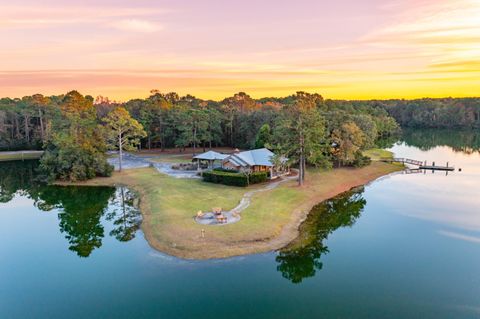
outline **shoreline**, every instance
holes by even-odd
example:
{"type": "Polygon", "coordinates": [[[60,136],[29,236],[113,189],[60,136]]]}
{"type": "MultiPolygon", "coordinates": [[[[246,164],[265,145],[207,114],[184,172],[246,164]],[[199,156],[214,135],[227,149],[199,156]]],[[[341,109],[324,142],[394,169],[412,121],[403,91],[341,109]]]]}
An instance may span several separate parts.
{"type": "MultiPolygon", "coordinates": [[[[359,186],[367,185],[402,169],[400,166],[378,162],[374,162],[365,168],[339,168],[329,171],[307,172],[307,180],[303,187],[296,186],[296,181],[286,181],[277,188],[259,193],[252,197],[252,205],[242,213],[242,222],[220,227],[212,227],[196,224],[191,216],[195,213],[182,206],[180,216],[169,216],[175,213],[166,214],[157,201],[166,201],[168,198],[155,194],[163,191],[168,192],[171,187],[163,184],[171,182],[170,178],[149,168],[135,169],[115,173],[112,177],[100,178],[78,183],[57,183],[57,185],[100,186],[112,186],[125,185],[139,194],[139,206],[143,219],[141,228],[148,243],[152,248],[166,254],[179,258],[193,260],[217,259],[268,252],[283,248],[298,237],[300,226],[315,205],[359,186]],[[283,201],[287,204],[276,207],[277,202],[283,201]],[[205,230],[205,238],[200,236],[201,229],[205,230]],[[264,212],[266,206],[272,212],[264,212]]],[[[230,191],[236,192],[228,204],[241,199],[240,193],[245,193],[255,188],[246,189],[230,188],[223,186],[215,186],[213,200],[223,199],[221,192],[230,191]]],[[[194,184],[196,188],[212,186],[201,184],[194,184]]],[[[180,199],[174,199],[180,204],[188,205],[180,199]]],[[[201,181],[186,181],[192,183],[204,183],[201,181]]],[[[202,189],[194,190],[198,193],[202,193],[202,189]]],[[[175,193],[172,197],[179,196],[175,193]]]]}

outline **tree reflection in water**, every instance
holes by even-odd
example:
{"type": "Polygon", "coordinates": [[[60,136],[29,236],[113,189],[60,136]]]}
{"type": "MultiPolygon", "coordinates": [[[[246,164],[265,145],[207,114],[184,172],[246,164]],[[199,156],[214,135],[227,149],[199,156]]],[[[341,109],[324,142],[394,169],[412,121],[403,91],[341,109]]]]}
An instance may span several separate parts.
{"type": "Polygon", "coordinates": [[[16,194],[29,196],[30,190],[34,189],[35,187],[36,168],[38,165],[38,161],[32,161],[9,161],[0,163],[0,203],[6,203],[12,200],[16,194]]]}
{"type": "Polygon", "coordinates": [[[321,270],[323,266],[321,256],[329,252],[325,242],[330,234],[340,227],[351,227],[360,216],[366,204],[366,200],[362,196],[365,188],[361,187],[343,194],[317,205],[313,208],[305,222],[300,227],[300,236],[286,247],[280,250],[276,258],[277,266],[277,270],[282,273],[283,277],[289,280],[293,283],[300,283],[303,279],[314,276],[317,270],[321,270]]]}
{"type": "Polygon", "coordinates": [[[106,221],[112,223],[109,235],[123,242],[133,239],[141,223],[141,214],[136,207],[136,195],[124,187],[115,188],[109,187],[50,186],[39,183],[36,178],[38,161],[13,161],[1,163],[0,168],[0,203],[6,203],[13,199],[15,195],[25,196],[33,200],[36,207],[42,211],[58,210],[60,232],[64,234],[69,244],[69,249],[81,257],[88,257],[96,249],[101,247],[104,236],[106,221]]]}
{"type": "Polygon", "coordinates": [[[60,210],[58,214],[60,230],[64,234],[70,245],[69,249],[75,252],[81,257],[88,257],[95,248],[101,247],[104,234],[104,228],[101,222],[102,217],[108,209],[109,199],[115,194],[115,188],[105,187],[77,187],[69,186],[65,187],[53,186],[45,186],[39,196],[36,206],[43,210],[49,210],[56,208],[60,210]]]}
{"type": "Polygon", "coordinates": [[[110,236],[114,236],[118,240],[124,242],[132,240],[134,237],[141,224],[141,216],[139,210],[138,211],[136,201],[138,197],[132,192],[123,186],[117,187],[116,196],[111,200],[115,208],[106,216],[107,220],[112,221],[115,228],[110,232],[110,236]]]}

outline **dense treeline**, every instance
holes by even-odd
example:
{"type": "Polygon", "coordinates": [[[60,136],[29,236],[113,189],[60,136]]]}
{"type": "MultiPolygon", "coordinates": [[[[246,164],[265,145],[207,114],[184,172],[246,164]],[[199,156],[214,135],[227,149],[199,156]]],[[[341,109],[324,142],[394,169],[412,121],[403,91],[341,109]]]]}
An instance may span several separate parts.
{"type": "Polygon", "coordinates": [[[265,98],[256,100],[242,92],[221,101],[202,100],[189,95],[181,96],[175,93],[164,94],[154,90],[147,99],[134,99],[124,103],[114,103],[102,97],[95,99],[73,91],[64,95],[47,97],[38,94],[20,99],[0,99],[0,150],[33,149],[45,148],[46,153],[42,159],[42,166],[49,177],[70,180],[78,180],[110,174],[111,168],[106,162],[105,153],[108,148],[118,149],[135,147],[144,148],[185,148],[204,149],[219,146],[226,146],[239,148],[270,147],[281,155],[290,159],[289,165],[299,165],[301,173],[307,164],[324,166],[337,165],[364,165],[360,150],[373,146],[378,139],[390,135],[398,130],[398,125],[381,104],[371,103],[325,100],[320,95],[300,92],[284,98],[265,98]]]}
{"type": "MultiPolygon", "coordinates": [[[[97,118],[102,118],[117,106],[125,106],[133,117],[141,123],[147,132],[147,137],[141,140],[141,148],[149,148],[184,147],[188,145],[203,147],[220,146],[220,145],[247,148],[254,146],[256,134],[264,123],[273,128],[280,110],[286,105],[294,103],[295,95],[283,98],[265,98],[254,100],[243,92],[218,102],[202,100],[189,95],[182,97],[175,93],[163,94],[157,91],[152,91],[152,95],[146,99],[134,99],[122,104],[112,102],[105,98],[99,97],[94,104],[97,118]],[[194,134],[189,134],[192,125],[194,134]]],[[[334,125],[343,120],[352,120],[364,130],[374,122],[377,134],[372,130],[367,138],[369,143],[378,135],[390,134],[392,124],[392,116],[401,127],[444,128],[480,128],[480,98],[446,98],[440,99],[347,101],[339,100],[327,100],[322,102],[322,107],[329,124],[334,125]]],[[[52,128],[52,122],[57,116],[64,95],[47,97],[37,94],[19,99],[0,98],[0,150],[40,149],[48,138],[52,128]]]]}
{"type": "MultiPolygon", "coordinates": [[[[93,103],[93,97],[84,97],[91,101],[96,113],[97,120],[101,120],[113,109],[119,106],[124,106],[136,120],[142,124],[148,135],[141,142],[141,148],[160,148],[193,146],[198,147],[229,146],[243,148],[254,147],[257,134],[262,125],[267,124],[273,128],[281,109],[286,105],[294,103],[295,95],[284,98],[266,98],[255,100],[243,92],[218,102],[201,100],[189,95],[182,97],[175,93],[164,94],[154,91],[151,96],[145,99],[134,99],[122,104],[112,102],[104,98],[99,98],[93,103]]],[[[0,98],[0,150],[40,149],[51,133],[53,123],[61,116],[60,109],[66,95],[46,97],[38,94],[18,99],[0,98]]],[[[368,125],[376,128],[368,134],[369,144],[378,135],[389,134],[395,124],[383,107],[377,104],[365,105],[354,102],[327,100],[320,99],[319,105],[330,125],[329,130],[339,122],[351,120],[366,130],[368,125]]]]}
{"type": "Polygon", "coordinates": [[[365,103],[378,103],[403,127],[428,128],[480,128],[480,98],[452,98],[436,99],[424,98],[426,99],[408,100],[370,101],[365,103]]]}

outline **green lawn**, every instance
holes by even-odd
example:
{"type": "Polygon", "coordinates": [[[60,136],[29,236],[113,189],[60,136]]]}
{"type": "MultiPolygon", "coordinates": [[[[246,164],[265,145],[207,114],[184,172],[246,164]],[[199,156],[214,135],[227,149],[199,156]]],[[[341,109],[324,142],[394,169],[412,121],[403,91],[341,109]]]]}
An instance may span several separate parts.
{"type": "Polygon", "coordinates": [[[209,211],[213,207],[221,207],[226,210],[234,208],[247,191],[265,187],[261,184],[245,188],[206,183],[200,180],[178,179],[161,174],[152,168],[134,169],[115,174],[110,178],[99,178],[85,183],[89,185],[101,185],[124,184],[137,190],[141,195],[141,209],[144,216],[143,229],[150,244],[161,251],[184,258],[217,258],[266,251],[277,248],[283,236],[284,245],[296,236],[296,225],[315,204],[356,186],[363,184],[401,168],[387,163],[375,162],[368,167],[356,169],[345,168],[326,171],[318,170],[308,170],[305,187],[298,187],[295,180],[289,181],[272,190],[257,193],[253,196],[251,205],[241,213],[242,219],[234,224],[218,226],[206,226],[195,223],[193,218],[198,210],[209,211]],[[201,229],[205,229],[205,238],[201,237],[201,229]],[[275,238],[275,244],[271,243],[275,238]]]}
{"type": "Polygon", "coordinates": [[[389,159],[393,158],[393,153],[384,149],[374,148],[375,149],[371,149],[363,151],[363,154],[371,158],[372,160],[377,161],[383,159],[389,159]]]}
{"type": "Polygon", "coordinates": [[[38,159],[42,156],[43,152],[44,151],[15,151],[13,152],[0,152],[0,161],[25,160],[38,159]]]}
{"type": "Polygon", "coordinates": [[[192,162],[191,157],[187,158],[178,156],[159,156],[161,157],[151,158],[150,160],[155,162],[164,163],[190,163],[192,162]]]}

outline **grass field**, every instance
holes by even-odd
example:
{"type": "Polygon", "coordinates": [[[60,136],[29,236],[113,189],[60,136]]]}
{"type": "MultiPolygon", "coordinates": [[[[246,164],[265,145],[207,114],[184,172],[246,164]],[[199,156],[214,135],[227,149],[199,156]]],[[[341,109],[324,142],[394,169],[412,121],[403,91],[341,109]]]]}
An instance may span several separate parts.
{"type": "Polygon", "coordinates": [[[389,151],[383,149],[379,149],[378,148],[374,149],[371,149],[363,151],[363,154],[369,157],[374,161],[377,161],[383,159],[389,159],[393,158],[393,153],[389,151]]]}
{"type": "Polygon", "coordinates": [[[192,161],[192,156],[190,155],[160,155],[154,158],[151,158],[151,161],[157,162],[170,163],[191,163],[192,161]]]}
{"type": "Polygon", "coordinates": [[[305,187],[298,187],[295,181],[289,181],[272,190],[255,194],[250,205],[242,214],[242,218],[238,223],[219,226],[205,226],[195,223],[193,218],[198,210],[207,211],[216,206],[229,210],[236,206],[246,191],[265,186],[257,185],[247,188],[234,187],[205,183],[200,180],[178,179],[161,174],[152,168],[134,169],[115,174],[109,178],[99,178],[83,183],[87,185],[108,185],[123,184],[133,188],[141,194],[141,208],[144,219],[142,226],[147,239],[152,246],[159,250],[178,257],[200,259],[226,257],[267,251],[283,247],[297,236],[299,225],[313,206],[318,203],[356,186],[362,185],[379,177],[400,169],[398,166],[380,162],[375,162],[368,167],[357,169],[342,168],[328,171],[308,170],[305,187]],[[201,229],[205,229],[205,238],[201,237],[201,229]]]}
{"type": "Polygon", "coordinates": [[[38,159],[42,156],[43,152],[44,151],[16,151],[12,152],[0,152],[0,161],[6,161],[21,160],[25,160],[38,159]]]}

